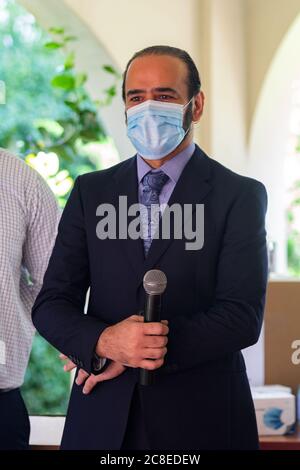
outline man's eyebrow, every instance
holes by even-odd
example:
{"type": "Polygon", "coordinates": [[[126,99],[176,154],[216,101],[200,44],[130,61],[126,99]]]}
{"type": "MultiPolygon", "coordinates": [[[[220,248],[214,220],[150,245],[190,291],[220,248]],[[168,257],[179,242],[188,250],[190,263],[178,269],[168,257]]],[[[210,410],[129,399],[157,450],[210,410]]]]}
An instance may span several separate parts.
{"type": "MultiPolygon", "coordinates": [[[[178,92],[174,89],[170,87],[155,87],[157,88],[153,88],[152,91],[161,92],[167,92],[172,93],[178,95],[178,92]]],[[[127,97],[130,96],[142,93],[146,93],[146,90],[144,89],[130,89],[132,90],[128,90],[128,91],[126,94],[127,97]]]]}
{"type": "Polygon", "coordinates": [[[156,87],[158,88],[154,88],[153,91],[162,92],[167,92],[172,93],[178,95],[178,92],[174,89],[170,87],[156,87]]]}
{"type": "Polygon", "coordinates": [[[137,94],[142,93],[146,93],[146,90],[140,89],[130,89],[132,90],[128,90],[128,93],[127,91],[126,96],[134,95],[137,94]]]}

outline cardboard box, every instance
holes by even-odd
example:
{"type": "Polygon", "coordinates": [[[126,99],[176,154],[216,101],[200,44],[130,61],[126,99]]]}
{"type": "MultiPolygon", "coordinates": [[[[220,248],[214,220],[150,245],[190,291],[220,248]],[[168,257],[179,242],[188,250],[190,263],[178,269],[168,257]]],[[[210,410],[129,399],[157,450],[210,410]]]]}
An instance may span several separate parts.
{"type": "Polygon", "coordinates": [[[300,362],[293,360],[294,355],[298,354],[295,346],[300,339],[300,279],[292,281],[292,280],[281,281],[277,280],[269,281],[265,313],[264,332],[265,354],[265,379],[263,383],[267,384],[282,383],[292,388],[292,392],[296,395],[300,382],[300,362]]]}
{"type": "Polygon", "coordinates": [[[296,414],[295,397],[291,392],[291,388],[278,385],[265,385],[267,386],[256,387],[252,387],[251,390],[255,408],[259,436],[270,435],[281,435],[286,434],[292,431],[296,420],[296,414]]]}

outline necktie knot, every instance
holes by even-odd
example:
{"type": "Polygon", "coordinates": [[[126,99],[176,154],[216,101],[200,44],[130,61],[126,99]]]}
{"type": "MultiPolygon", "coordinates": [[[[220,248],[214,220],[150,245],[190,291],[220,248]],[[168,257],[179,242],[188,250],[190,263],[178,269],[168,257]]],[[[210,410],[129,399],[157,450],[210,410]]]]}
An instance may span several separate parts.
{"type": "Polygon", "coordinates": [[[143,186],[146,191],[153,191],[157,193],[159,195],[163,187],[166,183],[169,178],[163,171],[154,172],[156,171],[150,171],[143,177],[142,182],[143,186]]]}

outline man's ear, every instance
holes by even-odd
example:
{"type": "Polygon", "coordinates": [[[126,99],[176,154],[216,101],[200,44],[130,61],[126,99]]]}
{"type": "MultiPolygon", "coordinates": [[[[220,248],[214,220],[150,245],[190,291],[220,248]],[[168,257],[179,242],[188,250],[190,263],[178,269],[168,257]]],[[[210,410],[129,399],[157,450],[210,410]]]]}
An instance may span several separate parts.
{"type": "Polygon", "coordinates": [[[205,97],[204,93],[201,90],[195,97],[193,113],[193,122],[198,122],[200,119],[203,113],[205,97]]]}

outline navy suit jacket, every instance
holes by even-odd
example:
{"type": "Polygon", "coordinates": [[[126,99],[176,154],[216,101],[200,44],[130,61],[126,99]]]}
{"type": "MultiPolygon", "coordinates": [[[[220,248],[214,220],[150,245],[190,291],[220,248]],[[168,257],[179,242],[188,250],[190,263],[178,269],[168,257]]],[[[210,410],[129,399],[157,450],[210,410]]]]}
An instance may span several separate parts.
{"type": "MultiPolygon", "coordinates": [[[[96,226],[99,221],[96,210],[100,203],[109,203],[117,207],[119,195],[128,196],[128,205],[138,202],[136,155],[108,169],[78,176],[62,216],[54,249],[44,279],[44,283],[33,308],[33,322],[39,332],[52,344],[88,372],[92,371],[92,360],[97,340],[105,328],[139,312],[144,306],[143,274],[155,267],[165,272],[169,283],[163,298],[162,319],[169,319],[168,351],[163,366],[156,370],[156,384],[146,387],[139,387],[147,431],[152,449],[256,449],[258,444],[255,414],[243,358],[240,350],[257,342],[262,324],[267,278],[267,259],[265,221],[267,198],[265,187],[256,180],[236,174],[212,159],[197,146],[195,151],[185,167],[168,203],[204,204],[204,246],[198,251],[185,250],[185,239],[154,239],[145,260],[142,239],[112,239],[100,240],[96,235],[96,226]],[[86,294],[90,286],[90,295],[87,314],[83,314],[86,294]]],[[[124,373],[114,379],[99,383],[89,396],[83,395],[81,386],[73,385],[62,442],[62,449],[119,449],[125,432],[132,394],[139,377],[139,369],[127,367],[124,373]]]]}

